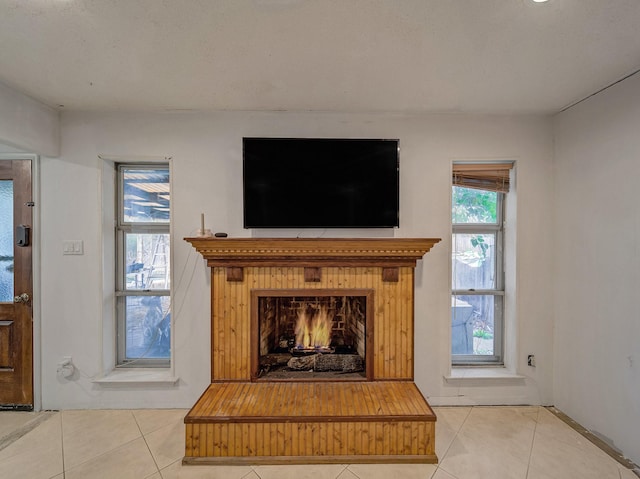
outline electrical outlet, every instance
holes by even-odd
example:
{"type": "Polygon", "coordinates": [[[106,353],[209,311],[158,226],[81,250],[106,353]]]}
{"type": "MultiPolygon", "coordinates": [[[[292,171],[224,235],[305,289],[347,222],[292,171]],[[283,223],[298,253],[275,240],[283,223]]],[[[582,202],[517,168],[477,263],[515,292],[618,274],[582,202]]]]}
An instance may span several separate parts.
{"type": "Polygon", "coordinates": [[[72,377],[75,372],[75,367],[72,361],[72,357],[68,356],[64,356],[62,361],[58,363],[57,368],[57,375],[61,378],[68,379],[72,377]]]}
{"type": "Polygon", "coordinates": [[[535,361],[535,355],[531,354],[527,356],[527,362],[528,366],[534,367],[536,366],[535,361]]]}

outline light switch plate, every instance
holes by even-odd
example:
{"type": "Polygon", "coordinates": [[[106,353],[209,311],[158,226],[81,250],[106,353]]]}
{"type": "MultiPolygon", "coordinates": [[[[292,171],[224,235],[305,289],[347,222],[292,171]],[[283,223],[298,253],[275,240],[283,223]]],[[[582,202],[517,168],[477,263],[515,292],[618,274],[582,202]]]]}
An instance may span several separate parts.
{"type": "Polygon", "coordinates": [[[84,255],[83,240],[63,240],[63,255],[84,255]]]}

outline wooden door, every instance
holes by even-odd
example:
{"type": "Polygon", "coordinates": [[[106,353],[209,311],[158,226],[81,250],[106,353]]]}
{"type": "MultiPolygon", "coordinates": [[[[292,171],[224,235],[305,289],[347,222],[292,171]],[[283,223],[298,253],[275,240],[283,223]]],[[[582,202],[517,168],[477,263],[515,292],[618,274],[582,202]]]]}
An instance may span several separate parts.
{"type": "Polygon", "coordinates": [[[32,305],[33,288],[32,273],[32,201],[31,160],[0,160],[0,408],[33,409],[33,342],[32,305]],[[27,235],[20,234],[27,229],[27,235]]]}

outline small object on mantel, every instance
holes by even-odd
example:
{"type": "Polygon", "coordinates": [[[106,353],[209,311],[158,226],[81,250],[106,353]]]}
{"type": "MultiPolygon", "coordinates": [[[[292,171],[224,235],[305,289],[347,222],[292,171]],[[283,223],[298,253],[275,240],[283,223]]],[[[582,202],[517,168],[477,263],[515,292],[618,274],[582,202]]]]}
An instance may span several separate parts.
{"type": "Polygon", "coordinates": [[[197,230],[196,235],[198,237],[212,237],[213,235],[210,229],[205,229],[205,226],[204,213],[201,213],[200,222],[200,228],[197,230]]]}
{"type": "Polygon", "coordinates": [[[226,238],[228,236],[227,233],[221,232],[217,232],[213,235],[217,238],[226,238]]]}
{"type": "Polygon", "coordinates": [[[213,234],[210,229],[198,229],[196,233],[196,236],[199,237],[213,237],[213,234]]]}

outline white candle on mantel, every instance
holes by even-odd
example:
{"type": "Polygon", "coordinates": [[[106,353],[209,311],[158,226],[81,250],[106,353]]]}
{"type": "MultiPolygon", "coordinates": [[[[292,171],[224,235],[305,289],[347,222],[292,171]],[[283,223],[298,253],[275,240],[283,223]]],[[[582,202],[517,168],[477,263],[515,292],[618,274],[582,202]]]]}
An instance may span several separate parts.
{"type": "Polygon", "coordinates": [[[201,226],[200,230],[202,235],[204,235],[204,213],[201,213],[201,226]]]}

